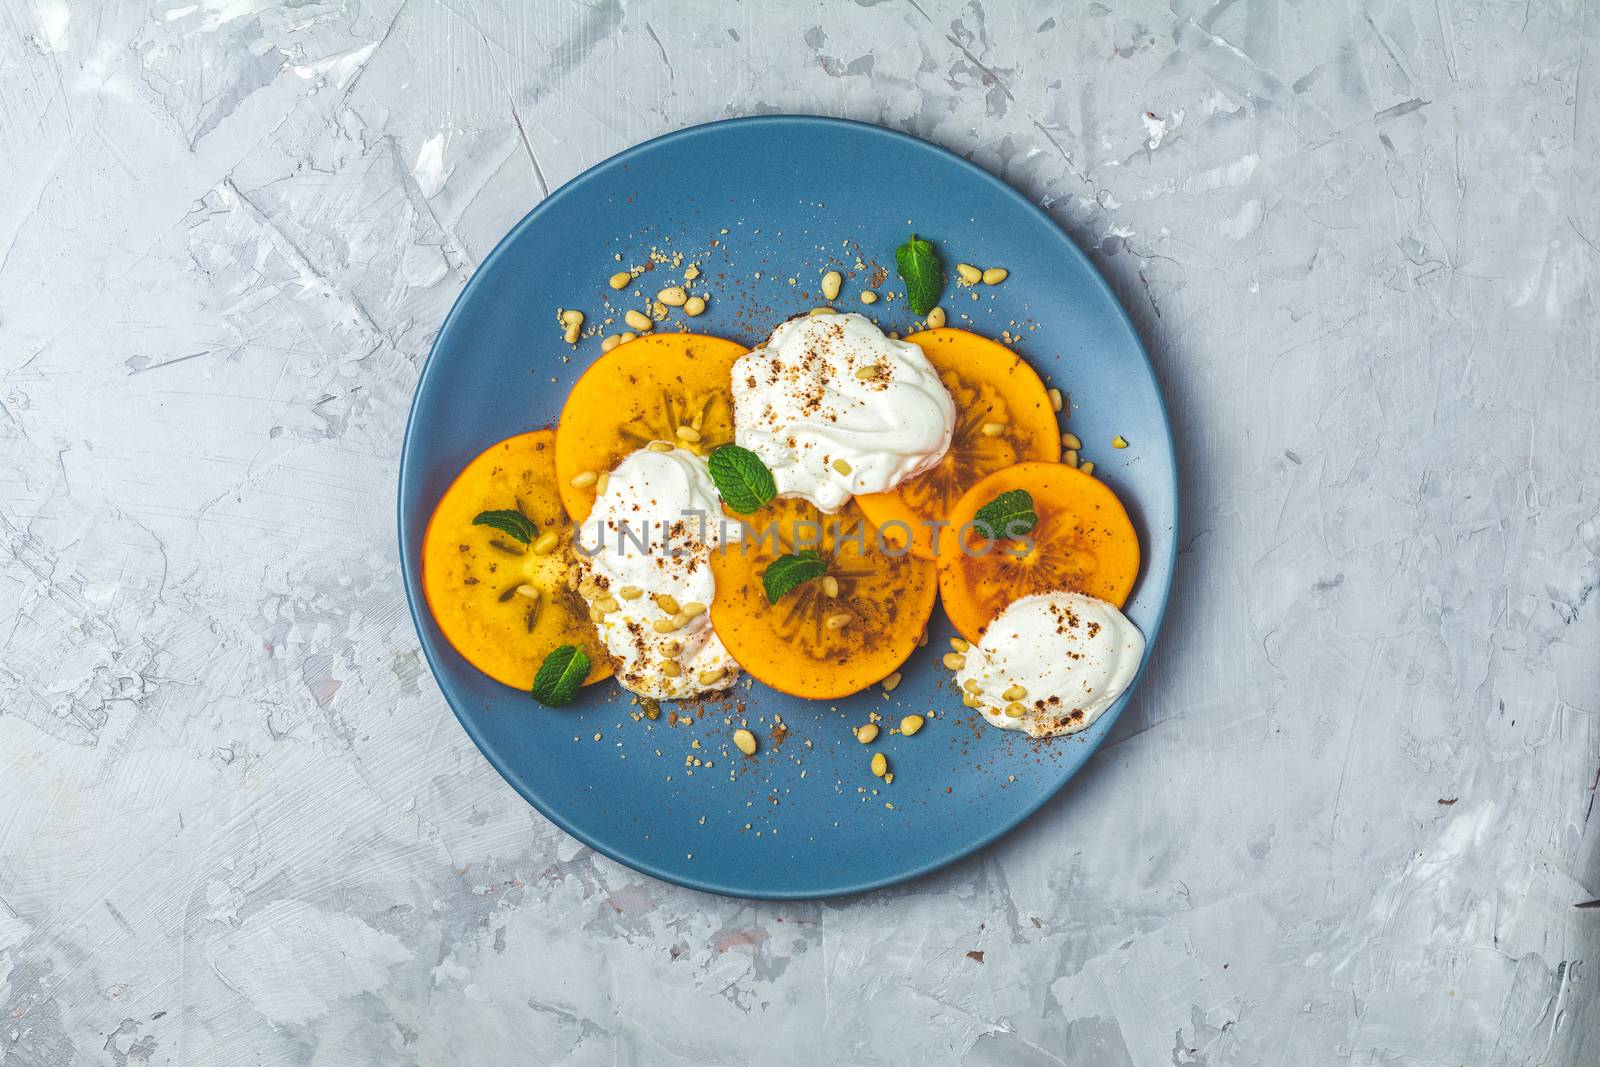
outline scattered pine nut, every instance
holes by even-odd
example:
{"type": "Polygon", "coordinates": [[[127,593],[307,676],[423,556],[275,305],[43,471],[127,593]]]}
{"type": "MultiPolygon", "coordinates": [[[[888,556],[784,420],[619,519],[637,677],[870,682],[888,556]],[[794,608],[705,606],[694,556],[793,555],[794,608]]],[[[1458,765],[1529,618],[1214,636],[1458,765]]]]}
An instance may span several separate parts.
{"type": "Polygon", "coordinates": [[[654,320],[647,315],[635,309],[629,309],[624,316],[625,321],[629,327],[640,332],[648,332],[654,329],[654,320]]]}
{"type": "Polygon", "coordinates": [[[531,550],[535,555],[547,555],[554,550],[559,542],[559,535],[554,531],[546,531],[534,541],[531,550]]]}
{"type": "Polygon", "coordinates": [[[695,295],[688,298],[685,303],[683,309],[688,316],[695,317],[701,315],[706,310],[707,302],[703,296],[695,295]]]}
{"type": "Polygon", "coordinates": [[[997,437],[1003,434],[1006,428],[1005,423],[993,422],[985,422],[980,428],[980,432],[987,437],[997,437]]]}
{"type": "Polygon", "coordinates": [[[1112,447],[1116,449],[1124,449],[1128,447],[1128,442],[1123,436],[1118,435],[1112,439],[1112,447]]]}
{"type": "Polygon", "coordinates": [[[875,723],[869,723],[856,728],[855,733],[856,740],[862,744],[870,744],[879,736],[880,728],[875,723]]]}
{"type": "Polygon", "coordinates": [[[668,634],[676,631],[679,627],[674,617],[654,620],[652,623],[652,629],[659,634],[668,634]]]}
{"type": "Polygon", "coordinates": [[[960,653],[965,653],[970,650],[970,644],[964,639],[960,637],[951,637],[950,644],[953,650],[960,653]]]}
{"type": "Polygon", "coordinates": [[[884,753],[878,752],[873,755],[870,764],[870,768],[873,775],[877,777],[882,778],[886,775],[888,766],[887,759],[884,753]]]}
{"type": "Polygon", "coordinates": [[[619,291],[627,287],[631,280],[631,274],[625,271],[621,271],[614,274],[608,279],[608,283],[611,289],[619,291]]]}
{"type": "Polygon", "coordinates": [[[1085,460],[1079,466],[1079,470],[1088,475],[1093,475],[1095,468],[1094,462],[1085,460]]]}
{"type": "Polygon", "coordinates": [[[679,610],[681,614],[691,620],[702,615],[706,612],[707,608],[704,603],[691,601],[682,604],[679,610]]]}
{"type": "Polygon", "coordinates": [[[701,434],[691,426],[685,425],[679,425],[675,431],[675,435],[680,439],[690,443],[698,443],[701,439],[701,434]]]}
{"type": "Polygon", "coordinates": [[[662,289],[658,292],[656,300],[669,307],[683,307],[687,302],[688,294],[682,286],[671,286],[662,289]]]}
{"type": "Polygon", "coordinates": [[[932,330],[936,330],[944,325],[944,308],[935,308],[928,313],[928,329],[932,330]]]}
{"type": "Polygon", "coordinates": [[[828,300],[834,300],[838,297],[842,283],[842,276],[838,271],[830,270],[823,274],[821,281],[821,287],[822,295],[828,300]]]}
{"type": "Polygon", "coordinates": [[[981,695],[981,684],[975,679],[968,678],[962,685],[963,690],[973,695],[981,695]]]}
{"type": "Polygon", "coordinates": [[[709,686],[719,682],[726,674],[726,668],[723,667],[702,671],[697,675],[697,680],[700,685],[709,686]]]}
{"type": "Polygon", "coordinates": [[[660,668],[663,674],[668,677],[679,677],[682,673],[682,666],[675,660],[666,660],[661,663],[660,668]]]}
{"type": "Polygon", "coordinates": [[[733,737],[735,746],[746,756],[753,756],[757,749],[757,742],[753,733],[747,729],[741,729],[735,731],[733,737]]]}
{"type": "Polygon", "coordinates": [[[883,367],[878,364],[871,364],[858,368],[854,373],[855,378],[859,380],[870,380],[879,377],[883,372],[883,367]]]}
{"type": "Polygon", "coordinates": [[[530,584],[523,584],[516,587],[516,594],[522,597],[534,600],[538,600],[540,596],[539,590],[530,584]]]}
{"type": "Polygon", "coordinates": [[[598,477],[595,487],[595,491],[597,496],[605,494],[609,483],[610,472],[601,472],[598,477]]]}
{"type": "Polygon", "coordinates": [[[1062,462],[1068,466],[1077,467],[1079,464],[1079,456],[1077,450],[1068,448],[1062,455],[1062,462]]]}
{"type": "Polygon", "coordinates": [[[945,667],[953,671],[958,671],[962,669],[966,666],[966,659],[964,655],[954,652],[945,654],[942,661],[945,667]]]}
{"type": "Polygon", "coordinates": [[[634,600],[639,599],[643,594],[643,590],[639,587],[630,585],[624,586],[618,591],[618,595],[624,600],[634,600]]]}
{"type": "Polygon", "coordinates": [[[597,599],[594,603],[594,607],[604,615],[612,613],[620,609],[620,604],[615,598],[608,596],[603,598],[597,599]]]}
{"type": "Polygon", "coordinates": [[[825,595],[831,598],[837,597],[839,593],[839,583],[837,578],[832,575],[825,575],[822,580],[822,587],[825,595]]]}
{"type": "Polygon", "coordinates": [[[637,334],[632,331],[625,331],[618,335],[619,339],[619,343],[625,343],[637,339],[637,334]]]}
{"type": "Polygon", "coordinates": [[[658,608],[668,615],[675,615],[682,609],[676,599],[668,594],[656,594],[652,596],[652,600],[658,608]]]}
{"type": "Polygon", "coordinates": [[[900,725],[900,730],[902,735],[909,736],[913,735],[919,731],[923,726],[925,722],[923,716],[912,714],[902,718],[900,725]]]}
{"type": "Polygon", "coordinates": [[[983,271],[981,275],[981,279],[985,285],[997,285],[1005,281],[1009,273],[1005,268],[993,267],[983,271]]]}
{"type": "Polygon", "coordinates": [[[849,476],[852,471],[850,464],[842,458],[834,460],[832,465],[833,469],[842,475],[849,476]]]}
{"type": "Polygon", "coordinates": [[[892,692],[899,685],[902,680],[902,676],[900,672],[895,672],[883,680],[881,684],[885,692],[892,692]]]}
{"type": "Polygon", "coordinates": [[[864,290],[860,295],[860,302],[865,305],[875,304],[878,298],[876,293],[870,290],[864,290]]]}
{"type": "Polygon", "coordinates": [[[677,656],[683,651],[683,642],[676,638],[670,638],[663,642],[661,647],[664,654],[671,656],[677,656]]]}
{"type": "Polygon", "coordinates": [[[967,285],[974,285],[983,279],[983,272],[970,264],[958,263],[955,268],[961,281],[967,285]]]}
{"type": "Polygon", "coordinates": [[[824,306],[813,307],[808,314],[812,316],[823,315],[830,315],[837,314],[836,309],[824,306]]]}
{"type": "Polygon", "coordinates": [[[622,339],[619,335],[606,335],[601,342],[601,348],[602,352],[609,352],[620,344],[622,339]]]}
{"type": "Polygon", "coordinates": [[[853,616],[847,612],[842,612],[829,615],[823,620],[825,628],[829,630],[841,630],[852,620],[853,616]]]}
{"type": "Polygon", "coordinates": [[[584,315],[581,311],[574,309],[566,309],[561,312],[559,317],[563,325],[568,326],[576,325],[581,326],[584,320],[584,315]]]}
{"type": "Polygon", "coordinates": [[[1020,684],[1013,684],[1002,693],[1002,699],[1013,702],[1023,700],[1027,695],[1027,691],[1025,687],[1020,684]]]}
{"type": "Polygon", "coordinates": [[[962,698],[963,705],[967,707],[974,708],[980,707],[981,702],[977,697],[970,693],[965,693],[962,698]]]}
{"type": "Polygon", "coordinates": [[[1047,390],[1047,395],[1054,411],[1058,413],[1063,410],[1064,402],[1063,395],[1059,388],[1053,387],[1047,390]]]}
{"type": "Polygon", "coordinates": [[[597,472],[591,470],[587,470],[579,473],[571,478],[570,485],[575,488],[582,488],[590,486],[596,483],[599,477],[597,472]]]}
{"type": "Polygon", "coordinates": [[[1070,432],[1064,432],[1061,436],[1061,441],[1064,448],[1076,450],[1082,447],[1081,440],[1074,434],[1070,432]]]}
{"type": "Polygon", "coordinates": [[[1026,708],[1020,703],[1013,702],[1007,704],[1004,709],[1005,716],[1009,718],[1020,718],[1024,716],[1026,712],[1026,708]]]}
{"type": "Polygon", "coordinates": [[[671,452],[674,446],[670,442],[657,440],[653,440],[646,446],[648,451],[659,453],[664,453],[671,452]]]}

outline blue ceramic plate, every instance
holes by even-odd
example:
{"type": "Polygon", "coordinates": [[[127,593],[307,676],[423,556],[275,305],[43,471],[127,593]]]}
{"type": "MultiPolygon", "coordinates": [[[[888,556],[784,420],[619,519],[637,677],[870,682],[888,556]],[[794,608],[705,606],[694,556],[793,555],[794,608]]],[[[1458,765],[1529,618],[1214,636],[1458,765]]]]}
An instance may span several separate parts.
{"type": "MultiPolygon", "coordinates": [[[[1036,810],[1080,768],[1112,727],[1126,698],[1083,734],[1042,743],[987,727],[953,695],[940,659],[953,632],[936,607],[930,644],[905,664],[902,684],[887,698],[878,687],[844,701],[812,702],[741,684],[745,715],[764,743],[753,762],[734,750],[725,705],[687,723],[650,722],[612,682],[589,687],[570,707],[552,711],[476,672],[440,637],[420,593],[419,550],[430,511],[449,482],[474,455],[501,438],[553,423],[574,380],[600,354],[598,337],[566,347],[554,314],[559,306],[585,309],[594,323],[612,297],[619,312],[634,303],[606,286],[619,264],[642,263],[652,249],[701,265],[711,305],[694,328],[753,345],[784,317],[819,304],[818,274],[831,265],[887,267],[894,290],[893,251],[913,230],[934,240],[948,259],[1009,268],[1003,286],[945,290],[951,323],[996,337],[1010,329],[1033,367],[1071,397],[1070,427],[1135,519],[1145,563],[1127,613],[1154,643],[1168,595],[1175,555],[1176,471],[1169,429],[1153,370],[1129,321],[1099,274],[1041,210],[978,166],[910,136],[864,124],[809,117],[760,117],[693,127],[629,149],[569,182],[524,217],[474,274],[445,322],[421,376],[403,446],[399,483],[400,540],[410,609],[438,684],[471,738],[511,785],[564,831],[631,868],[691,888],[753,898],[813,898],[869,890],[925,873],[986,845],[1036,810]],[[868,750],[849,733],[872,710],[891,718],[932,709],[937,713],[916,737],[887,736],[868,750]],[[886,786],[867,771],[871,751],[887,752],[896,778],[886,786]],[[768,737],[776,715],[790,728],[782,745],[768,737]],[[1124,451],[1109,446],[1118,433],[1131,443],[1124,451]]],[[[898,299],[869,308],[886,330],[909,327],[910,310],[898,299]]],[[[849,308],[861,286],[849,282],[839,306],[849,308]]]]}

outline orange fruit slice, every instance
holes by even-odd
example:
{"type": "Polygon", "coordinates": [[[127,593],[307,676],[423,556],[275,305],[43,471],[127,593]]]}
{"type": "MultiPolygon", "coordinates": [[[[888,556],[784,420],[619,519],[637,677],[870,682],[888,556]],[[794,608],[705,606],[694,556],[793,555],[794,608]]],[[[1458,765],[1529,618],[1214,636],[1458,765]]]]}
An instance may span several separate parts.
{"type": "Polygon", "coordinates": [[[1135,529],[1123,505],[1106,484],[1075,468],[1061,463],[1025,462],[991,474],[971,487],[951,509],[949,526],[941,531],[938,566],[941,599],[952,622],[967,640],[977,643],[991,620],[1013,601],[1032,594],[1060,590],[1084,593],[1122,607],[1132,589],[1140,567],[1140,549],[1135,529]],[[1031,495],[1038,523],[1024,541],[1003,540],[988,542],[970,526],[978,510],[1004,492],[1021,489],[1031,495]]]}
{"type": "Polygon", "coordinates": [[[561,499],[571,517],[580,524],[589,515],[595,494],[594,481],[580,475],[610,471],[624,457],[658,439],[703,455],[734,439],[730,375],[733,363],[748,350],[733,341],[691,333],[651,333],[621,344],[598,359],[575,383],[566,400],[556,430],[555,465],[561,499]]]}
{"type": "Polygon", "coordinates": [[[1038,375],[1019,355],[1002,345],[963,329],[939,328],[906,335],[905,340],[920,345],[954,400],[957,419],[950,450],[937,466],[905,482],[889,492],[856,497],[862,511],[896,543],[905,544],[905,529],[912,531],[911,551],[920,558],[934,559],[935,528],[925,523],[947,519],[957,500],[978,481],[996,471],[1027,460],[1056,461],[1060,458],[1060,428],[1046,389],[1038,375]]]}
{"type": "Polygon", "coordinates": [[[717,591],[711,609],[712,626],[732,655],[751,676],[784,693],[812,699],[832,699],[856,693],[893,673],[916,648],[931,613],[937,590],[935,565],[902,552],[894,556],[880,550],[873,525],[851,504],[835,515],[824,515],[805,500],[781,499],[748,520],[755,533],[742,543],[729,543],[710,556],[717,591]],[[761,576],[776,558],[807,547],[815,548],[826,564],[826,572],[795,587],[775,603],[769,603],[761,576]]]}
{"type": "Polygon", "coordinates": [[[588,653],[591,666],[585,685],[611,676],[611,660],[588,617],[588,606],[569,584],[575,584],[576,566],[569,529],[556,488],[553,431],[541,430],[504,439],[474,458],[444,492],[425,531],[421,555],[422,586],[426,602],[444,637],[469,663],[496,680],[527,692],[544,657],[561,644],[574,644],[588,653]],[[479,513],[498,510],[520,511],[539,532],[528,545],[490,526],[472,524],[479,513]],[[554,532],[558,541],[550,551],[538,552],[538,536],[554,532]]]}

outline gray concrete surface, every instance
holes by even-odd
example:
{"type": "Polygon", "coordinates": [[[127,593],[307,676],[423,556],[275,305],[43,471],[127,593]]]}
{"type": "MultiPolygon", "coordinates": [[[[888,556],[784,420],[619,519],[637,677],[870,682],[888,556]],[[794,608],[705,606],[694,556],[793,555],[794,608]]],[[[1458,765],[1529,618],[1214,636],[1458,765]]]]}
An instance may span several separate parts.
{"type": "Polygon", "coordinates": [[[1563,1064],[1600,1063],[1596,962],[1600,857],[1589,817],[1600,749],[1600,365],[1595,334],[1600,248],[1600,4],[1493,0],[761,3],[178,0],[148,4],[10,0],[0,3],[0,1064],[78,1064],[1563,1064]],[[549,189],[641,138],[712,118],[816,110],[904,128],[971,156],[1046,205],[1115,283],[1148,342],[1168,392],[1183,460],[1186,538],[1174,609],[1148,683],[1088,772],[1023,830],[980,857],[916,884],[844,903],[754,906],[659,885],[594,855],[534,815],[469,745],[426,672],[403,606],[391,510],[399,436],[418,368],[448,304],[498,237],[549,189]]]}

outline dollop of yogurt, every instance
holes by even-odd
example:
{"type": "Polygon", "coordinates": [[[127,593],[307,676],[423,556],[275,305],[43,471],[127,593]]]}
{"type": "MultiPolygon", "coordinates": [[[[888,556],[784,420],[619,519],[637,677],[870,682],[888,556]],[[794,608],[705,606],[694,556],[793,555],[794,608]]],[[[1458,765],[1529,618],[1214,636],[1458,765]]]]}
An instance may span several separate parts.
{"type": "Polygon", "coordinates": [[[758,454],[772,472],[779,495],[803,497],[828,514],[840,510],[852,495],[884,492],[938,464],[950,447],[955,421],[954,402],[919,345],[889,338],[874,324],[859,314],[798,316],[779,325],[764,344],[741,357],[731,370],[736,443],[758,454]]]}
{"type": "Polygon", "coordinates": [[[709,615],[715,587],[708,557],[724,536],[738,538],[739,526],[724,523],[719,498],[703,458],[677,447],[667,451],[637,450],[613,469],[588,518],[578,531],[579,591],[587,600],[600,635],[618,664],[616,675],[623,687],[637,694],[658,699],[679,699],[733,686],[740,669],[713,630],[709,615]]]}
{"type": "Polygon", "coordinates": [[[976,706],[991,725],[1041,738],[1074,733],[1089,727],[1130,685],[1141,663],[1145,644],[1143,635],[1114,605],[1086,595],[1065,591],[1030,595],[1013,602],[989,624],[980,643],[970,648],[955,678],[969,706],[976,706]]]}

